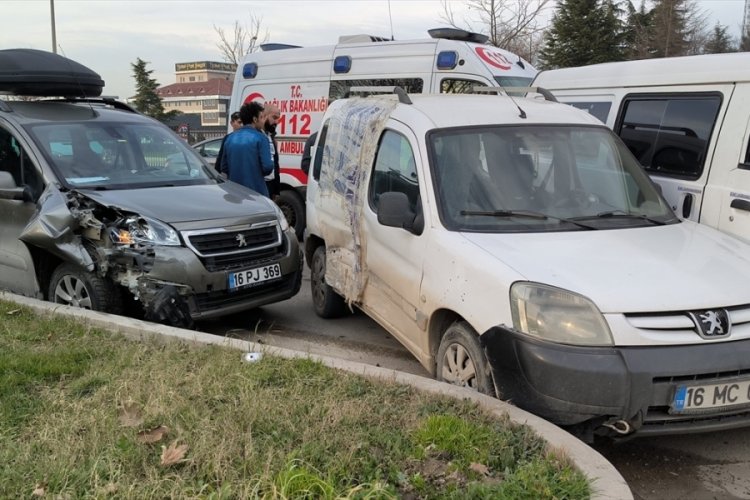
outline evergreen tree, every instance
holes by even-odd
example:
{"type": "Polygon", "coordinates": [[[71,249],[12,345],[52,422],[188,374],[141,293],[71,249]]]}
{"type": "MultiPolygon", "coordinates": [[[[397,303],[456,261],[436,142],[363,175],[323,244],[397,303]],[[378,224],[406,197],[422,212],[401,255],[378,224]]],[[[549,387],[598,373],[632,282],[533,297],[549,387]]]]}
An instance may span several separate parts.
{"type": "Polygon", "coordinates": [[[707,41],[704,51],[705,53],[712,54],[732,52],[735,50],[731,39],[727,32],[728,27],[717,23],[712,34],[707,41]]]}
{"type": "Polygon", "coordinates": [[[136,63],[131,63],[133,74],[136,84],[136,94],[133,102],[136,110],[144,114],[161,121],[167,120],[175,116],[180,111],[171,111],[166,114],[160,98],[156,92],[159,86],[158,82],[150,76],[154,70],[148,70],[146,66],[148,63],[137,57],[136,63]]]}
{"type": "Polygon", "coordinates": [[[559,68],[622,60],[622,29],[615,3],[611,0],[559,0],[550,28],[545,35],[545,43],[540,54],[543,68],[559,68]]]}
{"type": "Polygon", "coordinates": [[[624,57],[628,60],[643,59],[651,57],[652,23],[652,13],[646,9],[644,0],[642,0],[639,8],[637,11],[632,2],[628,1],[626,6],[627,16],[623,34],[624,52],[624,57]]]}

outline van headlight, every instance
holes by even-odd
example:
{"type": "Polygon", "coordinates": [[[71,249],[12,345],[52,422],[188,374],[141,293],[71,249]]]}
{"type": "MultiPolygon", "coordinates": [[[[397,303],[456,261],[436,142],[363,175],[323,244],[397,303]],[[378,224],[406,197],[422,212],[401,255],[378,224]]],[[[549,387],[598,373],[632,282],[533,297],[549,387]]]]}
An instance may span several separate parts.
{"type": "Polygon", "coordinates": [[[278,205],[274,202],[271,202],[275,210],[280,223],[282,232],[285,232],[290,227],[285,215],[278,205]]]}
{"type": "Polygon", "coordinates": [[[180,246],[181,244],[178,233],[171,227],[167,224],[158,220],[146,217],[134,216],[126,218],[119,228],[111,230],[110,235],[113,242],[119,244],[145,243],[149,244],[169,246],[180,246]]]}
{"type": "Polygon", "coordinates": [[[536,283],[517,282],[510,289],[511,310],[515,329],[526,334],[540,339],[563,344],[594,346],[610,346],[614,344],[610,330],[602,314],[590,300],[573,292],[536,283]]]}

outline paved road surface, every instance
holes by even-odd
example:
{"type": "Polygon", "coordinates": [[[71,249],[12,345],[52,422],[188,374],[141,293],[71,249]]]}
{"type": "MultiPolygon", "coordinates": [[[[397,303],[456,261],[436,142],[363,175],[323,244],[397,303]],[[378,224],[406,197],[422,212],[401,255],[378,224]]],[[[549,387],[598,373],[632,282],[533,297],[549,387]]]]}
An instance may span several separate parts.
{"type": "MultiPolygon", "coordinates": [[[[612,462],[624,477],[638,500],[710,500],[750,499],[750,429],[697,435],[637,439],[616,445],[609,442],[597,442],[594,447],[612,462]]],[[[308,275],[304,278],[302,292],[288,301],[220,320],[201,323],[200,330],[315,353],[319,353],[372,364],[420,375],[429,376],[404,347],[374,322],[359,311],[349,317],[333,320],[322,320],[312,312],[308,275]]]]}

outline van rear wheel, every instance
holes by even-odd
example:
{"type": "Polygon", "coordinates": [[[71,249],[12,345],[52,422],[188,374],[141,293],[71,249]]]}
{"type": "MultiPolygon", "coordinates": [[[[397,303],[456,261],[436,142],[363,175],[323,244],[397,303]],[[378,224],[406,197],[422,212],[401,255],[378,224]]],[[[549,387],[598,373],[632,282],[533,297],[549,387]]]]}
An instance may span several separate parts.
{"type": "Polygon", "coordinates": [[[326,248],[322,245],[316,248],[313,255],[311,265],[311,292],[315,313],[322,318],[334,318],[344,316],[350,312],[343,298],[338,294],[325,282],[326,262],[326,248]]]}
{"type": "Polygon", "coordinates": [[[469,388],[488,395],[495,395],[494,387],[487,360],[481,347],[477,333],[466,322],[456,321],[448,327],[440,343],[436,364],[437,379],[451,384],[469,388]]]}

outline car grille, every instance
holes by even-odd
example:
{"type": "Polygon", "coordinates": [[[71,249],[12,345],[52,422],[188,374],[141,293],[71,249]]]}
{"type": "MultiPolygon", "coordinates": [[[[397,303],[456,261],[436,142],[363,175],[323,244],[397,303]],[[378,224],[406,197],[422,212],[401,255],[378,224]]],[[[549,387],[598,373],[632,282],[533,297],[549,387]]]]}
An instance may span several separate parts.
{"type": "Polygon", "coordinates": [[[189,248],[193,250],[209,272],[236,270],[262,264],[267,261],[277,260],[285,254],[286,250],[280,227],[276,221],[270,221],[247,226],[195,231],[183,231],[183,236],[189,248]]]}
{"type": "MultiPolygon", "coordinates": [[[[694,324],[690,318],[687,310],[661,313],[631,313],[624,315],[630,325],[650,335],[663,335],[693,333],[698,333],[694,324]]],[[[733,339],[738,335],[746,336],[750,334],[750,304],[725,308],[732,324],[733,339]]]]}

